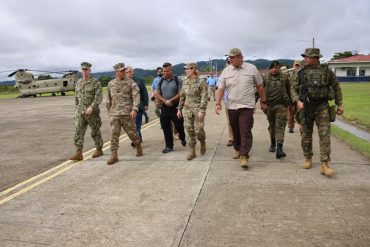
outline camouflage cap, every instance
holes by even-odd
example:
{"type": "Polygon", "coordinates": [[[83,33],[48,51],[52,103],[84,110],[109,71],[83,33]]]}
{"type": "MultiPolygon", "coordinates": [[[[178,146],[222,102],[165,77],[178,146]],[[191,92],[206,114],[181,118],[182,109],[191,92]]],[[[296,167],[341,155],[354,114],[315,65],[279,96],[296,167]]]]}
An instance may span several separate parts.
{"type": "Polygon", "coordinates": [[[197,64],[195,63],[189,63],[184,66],[185,69],[190,68],[197,68],[197,64]]]}
{"type": "Polygon", "coordinates": [[[237,56],[238,55],[242,55],[242,53],[240,49],[238,48],[232,48],[229,52],[228,56],[231,57],[237,56]]]}
{"type": "Polygon", "coordinates": [[[283,66],[279,69],[283,72],[285,72],[287,69],[287,67],[285,66],[283,66]]]}
{"type": "Polygon", "coordinates": [[[92,65],[90,63],[86,62],[82,62],[81,65],[81,69],[90,69],[92,65]]]}
{"type": "Polygon", "coordinates": [[[320,53],[320,49],[318,48],[307,48],[306,50],[305,48],[305,53],[300,55],[303,57],[317,57],[321,58],[323,56],[320,53]]]}
{"type": "Polygon", "coordinates": [[[299,60],[295,60],[293,64],[293,66],[297,65],[301,66],[301,61],[299,60]]]}
{"type": "Polygon", "coordinates": [[[125,64],[123,63],[118,63],[113,66],[114,70],[125,70],[126,68],[125,69],[125,64]]]}

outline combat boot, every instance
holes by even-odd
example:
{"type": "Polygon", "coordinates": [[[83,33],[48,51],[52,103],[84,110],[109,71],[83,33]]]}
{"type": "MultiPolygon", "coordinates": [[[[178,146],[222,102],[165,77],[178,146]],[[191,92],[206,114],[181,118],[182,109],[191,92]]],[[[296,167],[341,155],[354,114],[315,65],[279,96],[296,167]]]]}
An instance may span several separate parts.
{"type": "Polygon", "coordinates": [[[139,157],[143,155],[143,151],[142,146],[140,141],[138,141],[137,145],[136,143],[137,154],[136,152],[136,157],[139,157]]]}
{"type": "Polygon", "coordinates": [[[334,170],[330,168],[327,161],[326,161],[322,162],[322,163],[320,167],[320,173],[326,175],[327,177],[331,177],[334,173],[334,170]]]}
{"type": "Polygon", "coordinates": [[[117,150],[112,150],[111,153],[111,155],[108,161],[107,162],[108,165],[111,165],[117,162],[118,162],[117,150]]]}
{"type": "Polygon", "coordinates": [[[275,152],[276,150],[276,140],[272,138],[271,140],[271,144],[269,150],[271,152],[275,152]]]}
{"type": "Polygon", "coordinates": [[[239,159],[240,157],[240,152],[237,150],[235,150],[235,152],[232,158],[235,159],[239,159]]]}
{"type": "Polygon", "coordinates": [[[283,145],[282,143],[278,143],[277,145],[276,158],[279,159],[282,157],[285,157],[286,156],[286,152],[285,154],[282,149],[283,145]]]}
{"type": "Polygon", "coordinates": [[[204,140],[200,142],[201,145],[200,150],[200,154],[203,155],[206,153],[206,144],[205,140],[204,140]]]}
{"type": "Polygon", "coordinates": [[[195,158],[196,156],[195,146],[189,146],[189,152],[187,156],[187,160],[191,160],[195,158]]]}
{"type": "Polygon", "coordinates": [[[92,153],[92,158],[96,158],[102,156],[103,154],[103,152],[101,148],[97,148],[93,154],[92,153]]]}
{"type": "Polygon", "coordinates": [[[304,162],[303,167],[305,169],[310,169],[312,166],[312,159],[310,158],[306,158],[304,162]]]}
{"type": "Polygon", "coordinates": [[[70,160],[79,161],[83,160],[83,158],[82,149],[78,148],[76,151],[76,154],[73,156],[68,159],[70,160]]]}
{"type": "Polygon", "coordinates": [[[246,155],[240,155],[240,163],[241,167],[246,168],[248,168],[248,159],[246,155]]]}

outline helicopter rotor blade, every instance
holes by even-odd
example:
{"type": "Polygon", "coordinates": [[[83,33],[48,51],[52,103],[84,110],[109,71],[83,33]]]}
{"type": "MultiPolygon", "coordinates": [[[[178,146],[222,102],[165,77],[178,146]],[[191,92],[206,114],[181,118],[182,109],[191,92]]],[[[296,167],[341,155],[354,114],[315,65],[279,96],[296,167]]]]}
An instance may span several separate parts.
{"type": "Polygon", "coordinates": [[[14,72],[14,69],[10,70],[2,71],[0,71],[0,73],[3,73],[14,72]]]}
{"type": "Polygon", "coordinates": [[[18,72],[22,70],[20,69],[13,71],[12,73],[8,75],[8,77],[12,77],[14,75],[18,72]]]}
{"type": "Polygon", "coordinates": [[[28,71],[40,72],[50,74],[54,73],[59,74],[63,74],[63,73],[56,71],[58,72],[52,71],[46,71],[40,70],[28,69],[28,71]]]}

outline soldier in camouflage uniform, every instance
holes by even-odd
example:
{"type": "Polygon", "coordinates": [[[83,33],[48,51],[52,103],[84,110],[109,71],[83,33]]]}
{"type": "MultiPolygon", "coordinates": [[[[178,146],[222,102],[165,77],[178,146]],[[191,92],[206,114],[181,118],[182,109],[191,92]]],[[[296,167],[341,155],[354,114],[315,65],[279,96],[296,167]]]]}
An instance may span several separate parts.
{"type": "MultiPolygon", "coordinates": [[[[289,108],[288,123],[289,133],[294,133],[295,117],[301,134],[302,134],[303,130],[302,124],[300,122],[299,117],[297,117],[298,110],[297,112],[296,107],[294,104],[289,108]]],[[[292,69],[289,73],[289,79],[291,82],[296,81],[298,80],[294,79],[297,77],[298,72],[301,68],[301,61],[299,60],[295,60],[293,64],[293,71],[292,69]]]]}
{"type": "Polygon", "coordinates": [[[140,94],[139,89],[135,81],[126,77],[126,69],[124,63],[119,63],[113,66],[116,78],[112,80],[108,83],[108,96],[106,105],[111,119],[111,127],[112,131],[111,144],[111,156],[107,162],[108,165],[118,162],[118,158],[117,151],[119,147],[119,139],[121,132],[121,127],[124,129],[131,141],[131,142],[135,144],[137,150],[136,157],[142,156],[142,146],[136,131],[135,121],[140,103],[140,94]]]}
{"type": "Polygon", "coordinates": [[[328,100],[334,99],[337,106],[337,114],[340,115],[344,112],[341,88],[339,84],[336,80],[335,74],[325,65],[320,64],[319,58],[322,57],[318,48],[307,48],[302,56],[304,57],[305,65],[298,73],[297,83],[292,83],[291,91],[293,100],[297,103],[297,107],[303,117],[303,131],[301,144],[305,158],[303,168],[308,169],[312,168],[312,145],[313,123],[315,122],[318,129],[320,148],[320,158],[321,164],[320,169],[320,173],[329,177],[333,175],[334,171],[329,167],[330,155],[330,120],[328,100]]]}
{"type": "Polygon", "coordinates": [[[196,73],[197,65],[194,63],[190,63],[185,66],[185,74],[186,78],[183,85],[180,95],[180,102],[179,102],[177,115],[179,118],[184,117],[184,127],[186,131],[188,139],[189,149],[189,153],[186,160],[193,160],[196,156],[195,147],[197,138],[200,142],[201,146],[200,151],[201,155],[205,154],[206,150],[206,138],[204,128],[204,120],[208,102],[208,89],[206,81],[199,78],[197,71],[196,73]]]}
{"type": "Polygon", "coordinates": [[[72,160],[78,161],[83,160],[82,152],[84,141],[84,137],[87,127],[90,126],[91,130],[91,135],[95,143],[96,149],[92,156],[94,158],[98,157],[103,155],[102,146],[103,146],[103,142],[100,129],[102,122],[100,116],[100,112],[99,105],[102,101],[102,89],[100,83],[96,78],[90,77],[91,69],[91,64],[87,62],[81,62],[82,75],[83,75],[82,79],[79,79],[76,85],[75,90],[75,103],[76,107],[75,120],[76,131],[75,129],[74,144],[77,147],[76,154],[69,158],[72,160]]]}
{"type": "Polygon", "coordinates": [[[271,144],[269,150],[271,152],[276,152],[276,158],[286,157],[286,155],[283,151],[283,147],[285,128],[287,124],[288,116],[288,108],[291,104],[290,89],[290,85],[288,77],[280,71],[280,64],[278,60],[273,60],[270,66],[270,70],[264,83],[265,95],[267,106],[266,112],[269,125],[268,129],[270,134],[271,144]]]}

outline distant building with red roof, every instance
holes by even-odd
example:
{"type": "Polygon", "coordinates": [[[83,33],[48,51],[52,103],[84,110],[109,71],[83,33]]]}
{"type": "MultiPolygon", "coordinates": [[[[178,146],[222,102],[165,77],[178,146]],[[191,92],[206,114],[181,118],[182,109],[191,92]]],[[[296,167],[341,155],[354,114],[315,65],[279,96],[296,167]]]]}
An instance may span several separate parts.
{"type": "Polygon", "coordinates": [[[370,55],[362,55],[358,54],[360,55],[356,55],[349,57],[343,58],[329,61],[328,64],[329,68],[336,74],[338,81],[343,82],[351,82],[370,81],[370,55]]]}

